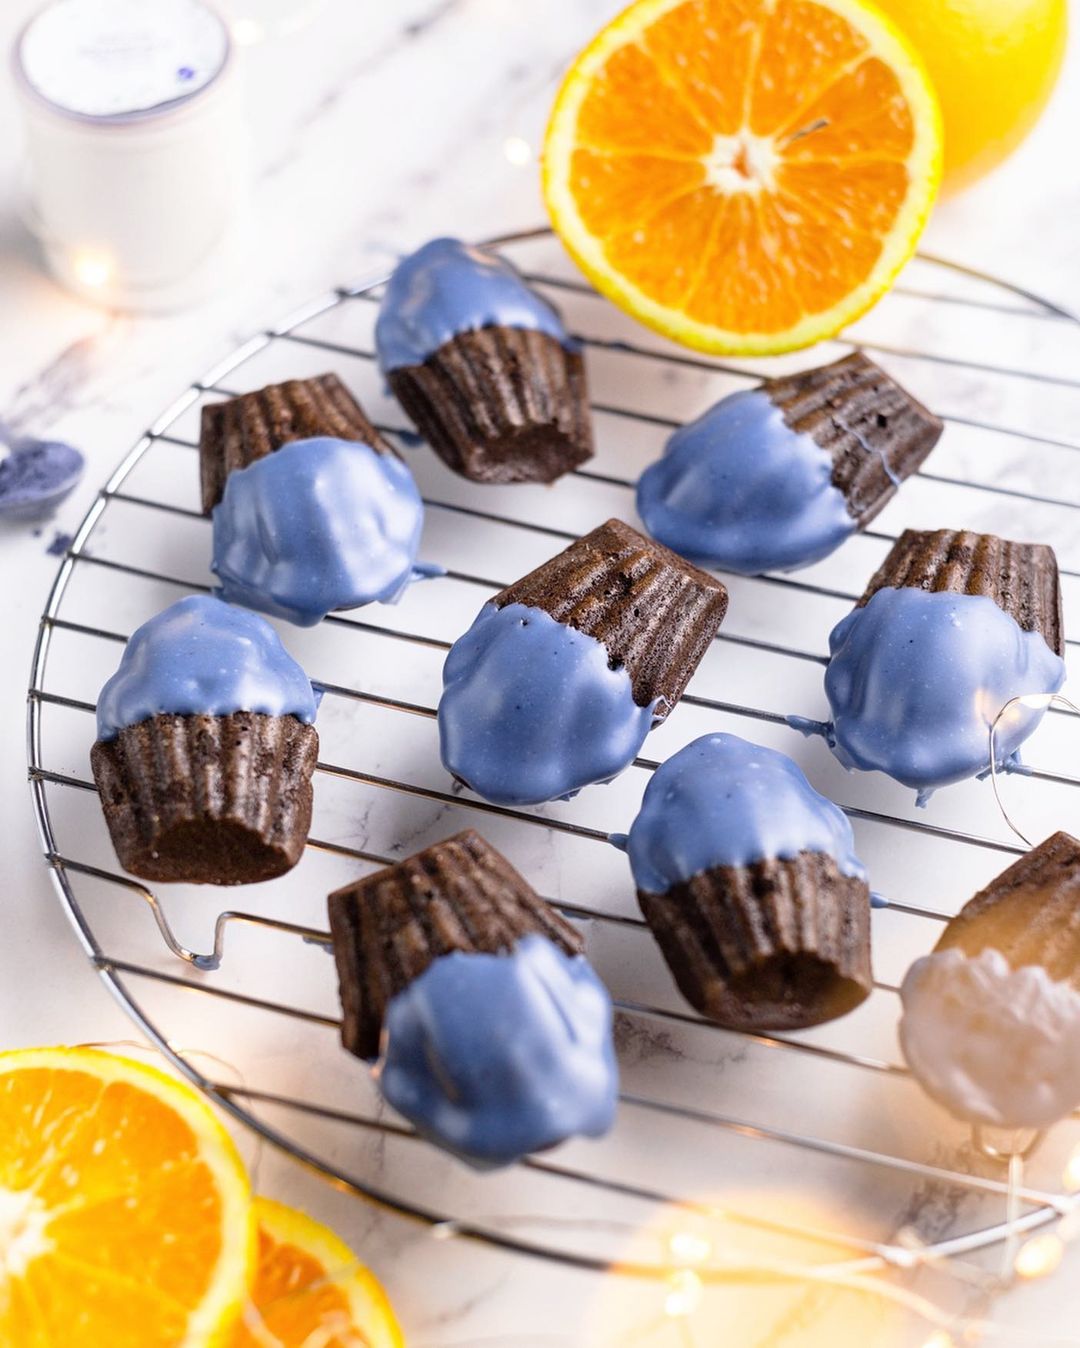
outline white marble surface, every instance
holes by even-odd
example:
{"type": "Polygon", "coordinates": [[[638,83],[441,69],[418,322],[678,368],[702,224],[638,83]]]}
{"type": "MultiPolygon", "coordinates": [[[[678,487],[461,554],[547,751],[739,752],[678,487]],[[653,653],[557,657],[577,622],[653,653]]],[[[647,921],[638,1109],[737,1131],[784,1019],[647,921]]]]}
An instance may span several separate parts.
{"type": "MultiPolygon", "coordinates": [[[[329,0],[307,29],[246,52],[256,177],[252,231],[244,270],[215,300],[196,311],[142,321],[104,314],[64,295],[45,278],[16,214],[20,173],[16,135],[4,135],[0,149],[0,417],[29,432],[57,434],[83,446],[91,462],[86,482],[41,538],[16,528],[0,528],[3,633],[0,799],[5,823],[4,941],[0,943],[0,1044],[129,1038],[132,1028],[94,980],[55,901],[40,855],[23,777],[22,698],[36,621],[57,562],[44,551],[54,529],[71,529],[120,455],[187,382],[247,335],[326,287],[360,277],[401,247],[441,230],[476,236],[533,224],[541,218],[534,165],[512,166],[502,148],[508,135],[536,142],[554,82],[567,57],[617,5],[610,0],[555,0],[542,10],[504,0],[405,0],[392,6],[368,0],[329,0]]],[[[656,1328],[662,1295],[432,1238],[332,1191],[267,1149],[258,1155],[260,1186],[330,1219],[386,1279],[416,1348],[468,1344],[707,1345],[717,1342],[715,1319],[656,1328]],[[611,1329],[637,1321],[641,1335],[611,1329]]],[[[931,251],[1000,273],[1080,309],[1080,186],[1074,140],[1080,112],[1080,55],[1074,42],[1072,63],[1055,104],[1032,141],[1005,169],[963,198],[942,204],[925,244],[931,251]]],[[[1011,1293],[995,1308],[996,1317],[1017,1326],[999,1342],[1073,1342],[1061,1321],[1080,1254],[1053,1282],[1011,1293]]],[[[795,1348],[821,1341],[794,1313],[786,1326],[744,1342],[795,1348]]],[[[34,4],[9,0],[0,16],[0,37],[5,43],[34,4]]],[[[14,128],[14,100],[6,83],[0,87],[0,126],[14,128]]],[[[1011,485],[1048,489],[1019,466],[1010,464],[1011,485]]],[[[1076,494],[1076,476],[1052,483],[1055,495],[1076,494]]],[[[913,1328],[903,1341],[917,1344],[926,1333],[913,1328]]]]}

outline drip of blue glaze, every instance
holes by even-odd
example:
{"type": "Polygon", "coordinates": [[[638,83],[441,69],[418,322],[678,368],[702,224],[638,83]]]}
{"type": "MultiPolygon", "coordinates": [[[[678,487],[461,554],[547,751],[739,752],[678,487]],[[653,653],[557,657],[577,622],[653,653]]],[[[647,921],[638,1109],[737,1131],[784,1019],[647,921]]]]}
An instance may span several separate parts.
{"type": "Polygon", "coordinates": [[[413,576],[423,520],[423,505],[409,469],[396,456],[379,453],[366,444],[324,437],[293,442],[227,476],[223,497],[213,510],[213,570],[219,578],[221,597],[304,626],[314,625],[331,611],[398,599],[413,576]]]}
{"type": "MultiPolygon", "coordinates": [[[[895,488],[899,488],[902,484],[903,479],[893,469],[885,452],[879,452],[878,455],[883,469],[890,482],[895,488]]],[[[862,447],[866,448],[865,442],[862,447]]]]}
{"type": "MultiPolygon", "coordinates": [[[[1032,775],[1032,769],[1022,761],[1021,750],[1017,748],[1015,752],[1003,759],[995,765],[996,772],[1000,774],[1026,776],[1032,775]]],[[[925,788],[918,791],[916,795],[916,808],[926,808],[938,788],[925,788]]],[[[986,780],[993,774],[989,764],[985,769],[975,774],[976,779],[980,781],[986,780]]]]}
{"type": "Polygon", "coordinates": [[[427,580],[445,577],[447,573],[447,568],[438,563],[416,562],[411,569],[411,582],[421,582],[427,580]]]}
{"type": "MultiPolygon", "coordinates": [[[[855,609],[832,630],[825,686],[833,718],[823,729],[830,746],[844,767],[882,771],[918,791],[923,805],[933,789],[981,774],[989,768],[989,728],[1003,706],[1017,696],[1057,692],[1065,679],[1065,665],[1038,632],[1026,632],[989,597],[906,588],[878,590],[864,607],[855,609]]],[[[1043,710],[1016,706],[997,728],[996,744],[1004,768],[1042,719],[1043,710]]]]}
{"type": "Polygon", "coordinates": [[[667,444],[663,457],[644,471],[637,487],[637,509],[650,534],[679,553],[699,563],[746,575],[803,567],[830,554],[857,529],[843,494],[832,484],[832,459],[809,434],[793,431],[763,389],[740,391],[721,400],[701,417],[676,431],[667,444]]]}
{"type": "Polygon", "coordinates": [[[797,731],[807,738],[819,736],[829,740],[831,732],[830,722],[822,721],[793,714],[785,716],[785,721],[788,726],[797,731]]]}
{"type": "MultiPolygon", "coordinates": [[[[1014,752],[998,762],[995,766],[996,772],[1011,775],[1028,776],[1032,775],[1032,769],[1022,761],[1022,749],[1018,748],[1014,752]]],[[[989,778],[993,774],[988,764],[985,769],[975,775],[981,781],[989,778]]]]}
{"type": "Polygon", "coordinates": [[[633,761],[653,723],[655,708],[636,705],[626,668],[612,668],[603,643],[557,621],[541,609],[513,603],[499,609],[488,603],[448,654],[443,673],[444,689],[438,710],[442,761],[448,770],[480,795],[497,804],[523,805],[568,798],[587,785],[610,780],[633,761]]]}
{"type": "Polygon", "coordinates": [[[630,830],[627,849],[637,889],[659,894],[717,866],[744,866],[763,859],[790,860],[804,850],[832,856],[843,875],[864,879],[867,873],[855,854],[851,824],[840,808],[814,790],[796,763],[783,754],[729,734],[714,733],[695,740],[661,764],[646,789],[640,811],[630,830]]]}
{"type": "Polygon", "coordinates": [[[293,715],[308,725],[316,718],[316,701],[312,686],[300,665],[287,654],[275,630],[260,616],[210,596],[198,595],[181,599],[139,627],[127,643],[117,672],[106,682],[97,703],[97,733],[100,740],[112,740],[123,729],[164,713],[223,715],[244,711],[276,716],[293,715]]]}
{"type": "Polygon", "coordinates": [[[619,1082],[612,1041],[612,1007],[608,992],[583,956],[569,956],[545,937],[529,934],[507,954],[453,953],[440,957],[390,1001],[386,1011],[382,1055],[376,1070],[384,1097],[422,1133],[480,1169],[509,1164],[534,1151],[553,1146],[573,1135],[600,1136],[612,1126],[619,1082]]]}
{"type": "Polygon", "coordinates": [[[576,347],[553,306],[532,290],[509,262],[497,256],[451,238],[437,238],[399,262],[386,287],[375,329],[376,352],[382,372],[420,364],[458,333],[496,326],[544,332],[568,348],[576,347]]]}
{"type": "Polygon", "coordinates": [[[872,909],[885,909],[890,907],[890,901],[884,896],[874,891],[871,891],[870,900],[872,909]]]}
{"type": "MultiPolygon", "coordinates": [[[[423,436],[414,431],[405,429],[400,429],[394,432],[396,437],[406,448],[414,449],[422,447],[425,442],[423,436]]],[[[387,386],[386,392],[388,397],[393,395],[387,386]]]]}

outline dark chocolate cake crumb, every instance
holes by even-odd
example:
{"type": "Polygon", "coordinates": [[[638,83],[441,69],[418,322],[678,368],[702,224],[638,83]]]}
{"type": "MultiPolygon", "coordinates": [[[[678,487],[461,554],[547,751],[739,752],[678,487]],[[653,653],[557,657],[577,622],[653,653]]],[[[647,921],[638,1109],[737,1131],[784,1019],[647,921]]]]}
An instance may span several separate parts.
{"type": "Polygon", "coordinates": [[[879,589],[908,587],[931,591],[988,596],[1025,631],[1039,632],[1056,655],[1064,656],[1064,632],[1058,567],[1053,548],[1043,544],[1012,542],[993,535],[964,530],[904,531],[869,583],[857,606],[864,606],[879,589]]]}
{"type": "Polygon", "coordinates": [[[208,514],[221,498],[229,472],[244,467],[293,441],[323,436],[362,442],[382,453],[394,452],[338,377],[332,373],[306,379],[291,380],[203,407],[201,416],[200,467],[203,511],[208,514]]]}
{"type": "Polygon", "coordinates": [[[391,370],[387,378],[396,397],[425,438],[451,469],[474,481],[486,483],[551,482],[590,459],[594,451],[583,360],[580,351],[569,349],[549,334],[534,330],[495,326],[457,334],[420,364],[391,370]]]}
{"type": "Polygon", "coordinates": [[[162,714],[122,730],[115,739],[95,742],[91,754],[92,767],[113,845],[125,870],[146,880],[227,885],[253,883],[283,874],[298,862],[308,837],[313,799],[311,780],[318,753],[318,732],[295,717],[239,712],[219,716],[162,714]]]}
{"type": "Polygon", "coordinates": [[[365,877],[329,895],[329,915],[344,1014],[342,1041],[350,1051],[367,1060],[377,1056],[384,1015],[389,1000],[441,956],[455,951],[494,954],[508,951],[521,938],[534,933],[549,938],[568,955],[580,953],[584,946],[580,933],[539,896],[503,856],[474,831],[467,830],[391,866],[365,877]]]}
{"type": "Polygon", "coordinates": [[[833,460],[832,483],[845,497],[849,513],[861,529],[873,520],[895,494],[899,485],[922,465],[941,437],[945,424],[864,354],[858,351],[830,365],[765,382],[762,388],[774,404],[782,410],[786,424],[796,432],[809,434],[833,460]]]}
{"type": "Polygon", "coordinates": [[[872,988],[870,953],[870,900],[867,882],[842,874],[832,856],[805,850],[790,860],[765,859],[745,866],[716,866],[660,894],[638,890],[640,905],[683,995],[701,1014],[729,1028],[751,1031],[804,1028],[841,1016],[865,1000],[872,988]]]}
{"type": "Polygon", "coordinates": [[[623,522],[613,519],[571,544],[567,549],[494,597],[497,608],[516,603],[543,609],[553,618],[604,643],[613,667],[625,666],[630,676],[635,703],[644,707],[656,704],[656,721],[662,721],[677,702],[720,627],[727,610],[728,596],[723,582],[623,522]]]}

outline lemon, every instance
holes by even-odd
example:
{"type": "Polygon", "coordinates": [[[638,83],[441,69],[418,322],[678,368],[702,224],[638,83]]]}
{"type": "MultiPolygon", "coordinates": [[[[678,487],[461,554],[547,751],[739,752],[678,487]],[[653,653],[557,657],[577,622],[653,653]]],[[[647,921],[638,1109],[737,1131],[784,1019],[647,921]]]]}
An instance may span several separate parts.
{"type": "Polygon", "coordinates": [[[945,128],[945,190],[954,191],[981,177],[1012,153],[1035,126],[1051,95],[1062,66],[1067,36],[1067,0],[877,0],[878,5],[904,31],[928,67],[942,106],[945,128]]]}

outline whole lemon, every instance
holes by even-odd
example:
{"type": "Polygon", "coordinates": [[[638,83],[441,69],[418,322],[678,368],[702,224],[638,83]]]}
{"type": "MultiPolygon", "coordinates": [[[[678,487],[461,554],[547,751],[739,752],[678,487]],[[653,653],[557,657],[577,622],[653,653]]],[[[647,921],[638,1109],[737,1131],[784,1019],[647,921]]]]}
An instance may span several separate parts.
{"type": "Polygon", "coordinates": [[[876,0],[878,4],[908,36],[927,64],[941,101],[945,127],[945,190],[955,190],[982,176],[1009,155],[1034,127],[1048,100],[1061,68],[1067,36],[1067,0],[876,0]]]}

